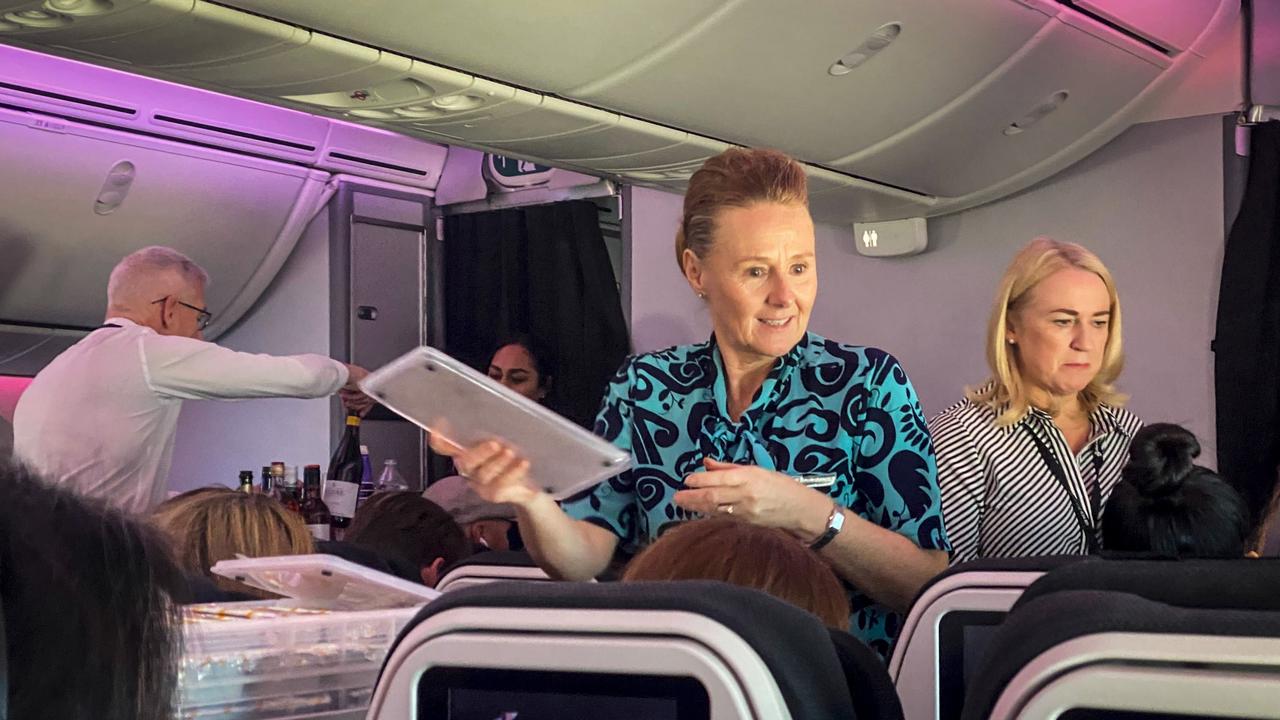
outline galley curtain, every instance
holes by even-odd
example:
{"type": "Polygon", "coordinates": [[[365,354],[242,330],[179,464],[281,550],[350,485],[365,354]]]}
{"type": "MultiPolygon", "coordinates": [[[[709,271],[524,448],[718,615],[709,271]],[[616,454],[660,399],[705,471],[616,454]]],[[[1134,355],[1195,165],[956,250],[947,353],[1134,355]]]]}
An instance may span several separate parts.
{"type": "Polygon", "coordinates": [[[446,217],[444,233],[445,350],[478,368],[485,365],[497,339],[516,333],[527,333],[553,353],[557,371],[547,405],[577,423],[590,428],[607,383],[629,351],[630,344],[614,274],[599,225],[597,206],[585,200],[446,217]]]}
{"type": "Polygon", "coordinates": [[[1241,208],[1228,236],[1223,264],[1216,329],[1215,359],[1218,465],[1221,474],[1243,492],[1257,518],[1263,512],[1276,482],[1280,450],[1280,297],[1280,122],[1269,122],[1252,127],[1249,174],[1241,208]]]}

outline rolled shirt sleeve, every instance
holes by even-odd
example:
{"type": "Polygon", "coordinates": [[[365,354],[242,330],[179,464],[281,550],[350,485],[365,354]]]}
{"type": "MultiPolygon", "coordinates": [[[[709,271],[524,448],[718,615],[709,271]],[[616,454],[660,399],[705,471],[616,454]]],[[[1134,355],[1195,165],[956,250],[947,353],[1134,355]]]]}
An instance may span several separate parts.
{"type": "Polygon", "coordinates": [[[207,342],[190,338],[147,334],[138,338],[138,350],[148,386],[159,395],[179,399],[218,399],[225,400],[272,397],[317,398],[332,394],[345,385],[348,379],[348,370],[344,364],[327,357],[312,354],[281,356],[238,352],[207,342]]]}

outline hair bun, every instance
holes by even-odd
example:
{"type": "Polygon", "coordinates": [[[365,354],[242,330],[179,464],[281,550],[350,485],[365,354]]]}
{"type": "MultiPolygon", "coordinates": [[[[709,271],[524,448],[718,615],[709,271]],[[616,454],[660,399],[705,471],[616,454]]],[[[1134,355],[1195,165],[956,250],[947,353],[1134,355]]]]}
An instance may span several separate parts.
{"type": "Polygon", "coordinates": [[[1130,461],[1123,471],[1124,479],[1134,485],[1141,494],[1148,497],[1159,497],[1171,494],[1179,490],[1194,467],[1193,461],[1200,453],[1200,446],[1194,434],[1179,425],[1166,423],[1147,425],[1136,433],[1130,445],[1130,461]]]}

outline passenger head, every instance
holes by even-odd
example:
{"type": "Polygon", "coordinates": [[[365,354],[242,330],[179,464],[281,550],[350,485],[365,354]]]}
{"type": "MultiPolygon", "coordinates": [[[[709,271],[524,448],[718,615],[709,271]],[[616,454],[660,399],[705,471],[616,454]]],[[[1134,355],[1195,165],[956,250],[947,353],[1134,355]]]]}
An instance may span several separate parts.
{"type": "Polygon", "coordinates": [[[1125,398],[1112,387],[1123,366],[1120,305],[1113,278],[1098,257],[1078,244],[1038,238],[1023,248],[1012,260],[999,286],[988,325],[987,354],[993,385],[987,390],[970,394],[973,399],[1001,412],[996,424],[1007,425],[1019,421],[1033,404],[1054,413],[1063,400],[1077,396],[1088,413],[1102,404],[1119,405],[1125,398]]]}
{"type": "Polygon", "coordinates": [[[166,551],[165,542],[156,531],[102,504],[50,486],[17,465],[0,461],[0,491],[5,497],[0,509],[0,598],[5,626],[3,651],[7,656],[8,717],[17,720],[44,718],[84,718],[166,720],[172,717],[180,638],[177,607],[172,598],[185,590],[185,583],[166,551]]]}
{"type": "Polygon", "coordinates": [[[518,393],[536,401],[543,402],[551,390],[555,372],[552,355],[528,336],[519,335],[499,342],[490,357],[487,373],[492,378],[518,393]]]}
{"type": "Polygon", "coordinates": [[[817,288],[814,226],[808,211],[807,180],[801,165],[783,153],[770,150],[733,148],[707,160],[692,177],[684,198],[682,221],[676,235],[676,257],[682,271],[695,293],[707,303],[718,343],[743,361],[765,361],[786,354],[805,334],[817,288]]]}
{"type": "Polygon", "coordinates": [[[1252,528],[1248,508],[1239,493],[1211,470],[1194,464],[1193,459],[1199,455],[1200,447],[1194,435],[1180,426],[1169,424],[1154,424],[1137,431],[1130,445],[1130,459],[1106,506],[1103,518],[1103,544],[1105,549],[1124,552],[1149,552],[1178,557],[1241,557],[1246,553],[1252,528]]]}
{"type": "Polygon", "coordinates": [[[629,563],[623,576],[623,581],[718,580],[762,591],[814,614],[828,626],[848,630],[850,608],[848,600],[833,572],[814,552],[780,529],[758,526],[731,518],[717,517],[682,523],[670,529],[629,563]]]}
{"type": "Polygon", "coordinates": [[[268,598],[276,596],[215,574],[210,570],[218,561],[235,559],[239,556],[268,557],[314,553],[314,543],[302,518],[269,496],[237,492],[225,487],[211,487],[192,490],[169,499],[156,508],[152,516],[153,523],[171,537],[178,561],[187,572],[206,576],[221,590],[268,598]]]}
{"type": "Polygon", "coordinates": [[[122,259],[111,272],[108,284],[108,317],[123,317],[151,328],[160,334],[199,338],[212,315],[206,310],[205,290],[209,282],[208,274],[186,255],[167,247],[151,246],[136,251],[122,259]]]}
{"type": "Polygon", "coordinates": [[[438,505],[411,491],[377,493],[358,508],[346,536],[346,541],[374,550],[390,560],[413,568],[424,585],[434,587],[442,576],[444,569],[469,555],[471,550],[462,530],[449,514],[438,505]]]}
{"type": "Polygon", "coordinates": [[[423,497],[441,507],[462,529],[471,545],[501,551],[512,550],[510,540],[517,516],[515,507],[508,503],[495,503],[485,500],[471,488],[470,483],[462,476],[455,475],[442,478],[433,483],[422,493],[423,497]]]}

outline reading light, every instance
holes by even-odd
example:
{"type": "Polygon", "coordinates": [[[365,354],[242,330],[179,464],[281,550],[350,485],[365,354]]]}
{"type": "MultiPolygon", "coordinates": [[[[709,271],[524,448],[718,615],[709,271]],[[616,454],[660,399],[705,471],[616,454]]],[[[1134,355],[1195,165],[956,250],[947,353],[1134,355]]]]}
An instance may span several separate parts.
{"type": "Polygon", "coordinates": [[[110,0],[45,0],[44,7],[57,12],[77,16],[83,16],[103,14],[114,9],[114,3],[110,0]]]}
{"type": "Polygon", "coordinates": [[[843,76],[863,64],[873,56],[894,42],[901,33],[901,23],[893,22],[880,26],[860,45],[840,58],[828,68],[828,73],[833,76],[843,76]]]}
{"type": "Polygon", "coordinates": [[[1009,124],[1002,131],[1005,136],[1013,136],[1019,134],[1041,120],[1049,114],[1057,110],[1069,97],[1069,92],[1064,90],[1055,93],[1032,109],[1020,118],[1009,124]]]}

